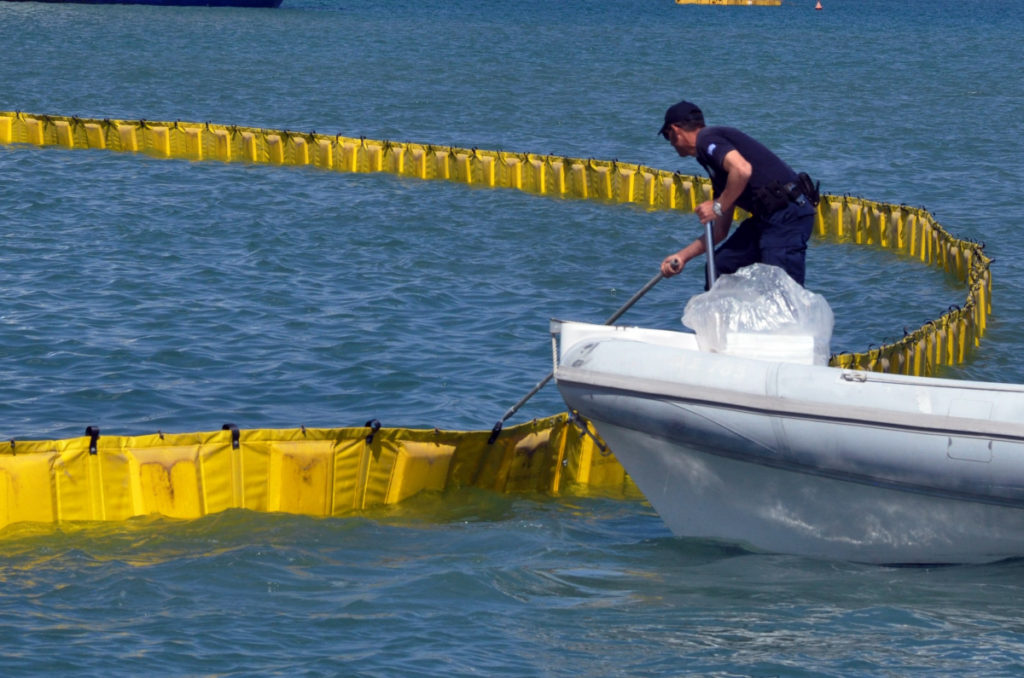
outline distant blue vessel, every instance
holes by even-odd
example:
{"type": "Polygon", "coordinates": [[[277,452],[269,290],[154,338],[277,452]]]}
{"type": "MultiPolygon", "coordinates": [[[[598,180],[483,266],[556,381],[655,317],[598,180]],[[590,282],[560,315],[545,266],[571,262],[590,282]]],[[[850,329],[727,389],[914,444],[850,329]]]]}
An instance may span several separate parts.
{"type": "Polygon", "coordinates": [[[40,2],[92,4],[128,4],[174,6],[198,6],[239,7],[275,8],[280,6],[282,0],[5,0],[11,2],[20,2],[27,1],[40,2]]]}

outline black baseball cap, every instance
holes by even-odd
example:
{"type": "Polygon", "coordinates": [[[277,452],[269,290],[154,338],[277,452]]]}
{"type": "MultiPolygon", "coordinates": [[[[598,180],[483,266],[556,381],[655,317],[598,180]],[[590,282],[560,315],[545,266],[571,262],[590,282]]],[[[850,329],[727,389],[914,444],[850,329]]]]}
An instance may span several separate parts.
{"type": "Polygon", "coordinates": [[[704,125],[704,118],[701,109],[694,104],[684,100],[679,102],[668,108],[665,114],[664,123],[657,134],[664,135],[669,126],[675,124],[691,124],[696,123],[702,126],[704,125]]]}

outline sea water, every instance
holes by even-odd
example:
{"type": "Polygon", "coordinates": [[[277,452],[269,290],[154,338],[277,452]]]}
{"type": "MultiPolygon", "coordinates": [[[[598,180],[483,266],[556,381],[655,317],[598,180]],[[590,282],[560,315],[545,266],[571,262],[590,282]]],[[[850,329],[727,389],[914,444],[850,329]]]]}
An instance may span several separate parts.
{"type": "MultiPolygon", "coordinates": [[[[823,192],[926,207],[954,235],[983,242],[993,263],[993,316],[982,345],[945,377],[1021,382],[1023,284],[1018,189],[1024,179],[1021,11],[1012,0],[830,0],[820,12],[804,0],[773,8],[679,6],[669,0],[511,3],[287,0],[276,10],[0,3],[0,110],[102,118],[198,121],[621,161],[698,174],[656,134],[665,108],[682,97],[699,103],[710,124],[737,125],[822,182],[823,192]]],[[[661,259],[702,232],[695,216],[409,179],[14,145],[0,147],[0,375],[0,434],[7,439],[70,438],[94,424],[110,435],[212,430],[229,421],[248,428],[357,425],[376,417],[386,426],[487,429],[550,369],[549,318],[603,321],[654,274],[661,259]]],[[[549,676],[798,675],[1017,675],[1024,669],[1023,568],[1020,561],[973,567],[898,569],[749,553],[733,545],[673,538],[645,502],[604,497],[505,496],[460,490],[350,517],[323,519],[233,511],[190,522],[151,517],[111,524],[10,526],[0,534],[0,672],[6,675],[545,675],[549,676]]],[[[857,351],[894,339],[964,301],[965,290],[937,270],[876,249],[813,241],[806,284],[829,300],[837,319],[832,349],[857,351]]],[[[622,320],[673,329],[703,276],[697,264],[649,292],[622,320]]],[[[557,391],[548,386],[512,422],[563,411],[557,391]]]]}

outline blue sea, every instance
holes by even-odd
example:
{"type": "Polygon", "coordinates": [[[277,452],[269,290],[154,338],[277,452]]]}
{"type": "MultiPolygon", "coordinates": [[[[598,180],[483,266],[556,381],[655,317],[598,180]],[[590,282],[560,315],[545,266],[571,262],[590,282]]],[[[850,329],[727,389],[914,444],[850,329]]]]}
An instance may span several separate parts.
{"type": "MultiPolygon", "coordinates": [[[[926,207],[954,235],[983,242],[993,262],[993,316],[982,345],[944,377],[1022,382],[1024,292],[1019,188],[1024,182],[1024,14],[1017,0],[825,0],[788,0],[778,8],[680,6],[669,0],[522,0],[518,2],[286,0],[275,10],[0,2],[0,110],[101,118],[197,121],[620,161],[697,174],[697,163],[677,157],[657,133],[665,107],[684,97],[700,104],[709,122],[740,127],[822,182],[822,191],[926,207]]],[[[0,147],[0,437],[20,440],[77,437],[91,424],[110,435],[214,430],[229,421],[245,428],[357,426],[374,417],[387,426],[486,430],[550,369],[549,318],[603,321],[656,273],[661,258],[701,233],[695,216],[412,179],[13,145],[0,147]]],[[[233,511],[190,522],[150,516],[121,523],[10,526],[0,533],[0,675],[209,676],[1014,676],[1024,674],[1024,561],[965,567],[897,569],[747,552],[731,544],[674,538],[644,501],[601,496],[557,497],[460,490],[346,517],[323,519],[233,511]]],[[[859,351],[897,338],[964,301],[965,290],[936,269],[878,250],[816,240],[809,253],[807,286],[827,297],[837,318],[831,349],[859,351]]],[[[702,286],[700,265],[650,291],[621,321],[677,329],[686,300],[702,286]]],[[[565,409],[551,385],[527,403],[511,424],[565,409]]]]}

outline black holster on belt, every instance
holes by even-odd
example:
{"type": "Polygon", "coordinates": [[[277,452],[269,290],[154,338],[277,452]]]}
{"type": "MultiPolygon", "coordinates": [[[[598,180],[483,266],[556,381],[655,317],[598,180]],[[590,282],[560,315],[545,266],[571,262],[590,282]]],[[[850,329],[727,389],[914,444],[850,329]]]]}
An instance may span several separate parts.
{"type": "Polygon", "coordinates": [[[766,217],[786,207],[791,203],[800,204],[807,202],[816,207],[820,200],[820,183],[815,183],[807,173],[802,172],[798,174],[795,182],[783,183],[776,180],[764,186],[754,190],[752,194],[755,214],[760,217],[766,217]]]}
{"type": "Polygon", "coordinates": [[[806,172],[802,172],[797,175],[797,190],[815,207],[820,203],[820,182],[815,182],[806,172]]]}

